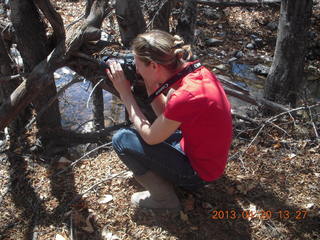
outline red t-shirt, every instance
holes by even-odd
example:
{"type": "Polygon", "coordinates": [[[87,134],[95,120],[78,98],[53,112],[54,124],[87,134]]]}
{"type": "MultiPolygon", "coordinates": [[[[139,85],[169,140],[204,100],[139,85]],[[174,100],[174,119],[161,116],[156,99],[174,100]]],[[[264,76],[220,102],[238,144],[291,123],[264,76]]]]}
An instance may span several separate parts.
{"type": "Polygon", "coordinates": [[[183,137],[180,143],[182,148],[187,156],[193,168],[204,181],[211,181],[217,179],[223,174],[226,164],[229,150],[232,138],[232,122],[230,104],[220,83],[212,73],[204,67],[200,68],[189,74],[180,81],[177,89],[173,92],[169,98],[164,111],[164,116],[169,119],[181,122],[180,128],[182,132],[183,137]]]}

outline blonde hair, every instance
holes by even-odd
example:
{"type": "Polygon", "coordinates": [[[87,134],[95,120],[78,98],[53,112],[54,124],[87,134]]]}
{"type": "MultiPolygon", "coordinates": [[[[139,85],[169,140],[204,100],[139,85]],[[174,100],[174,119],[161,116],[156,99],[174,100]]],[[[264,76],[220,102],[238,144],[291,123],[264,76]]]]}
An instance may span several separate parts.
{"type": "Polygon", "coordinates": [[[176,35],[172,36],[172,35],[166,32],[158,30],[153,30],[139,35],[133,40],[132,47],[133,51],[136,56],[147,65],[152,61],[165,66],[169,70],[175,70],[182,64],[184,60],[189,60],[192,55],[190,45],[184,45],[184,41],[180,36],[176,35]]]}

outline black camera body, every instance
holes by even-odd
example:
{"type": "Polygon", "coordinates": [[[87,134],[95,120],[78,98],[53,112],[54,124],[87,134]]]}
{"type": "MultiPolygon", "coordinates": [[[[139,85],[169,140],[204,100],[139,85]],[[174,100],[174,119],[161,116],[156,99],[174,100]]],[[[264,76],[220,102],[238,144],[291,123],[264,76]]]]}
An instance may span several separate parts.
{"type": "Polygon", "coordinates": [[[134,58],[133,54],[129,53],[128,54],[114,55],[104,56],[101,58],[102,62],[101,64],[103,68],[105,68],[109,69],[109,66],[108,61],[115,61],[119,63],[120,63],[121,66],[126,77],[130,82],[131,83],[133,83],[138,80],[139,77],[137,73],[136,74],[136,69],[135,65],[134,58]]]}

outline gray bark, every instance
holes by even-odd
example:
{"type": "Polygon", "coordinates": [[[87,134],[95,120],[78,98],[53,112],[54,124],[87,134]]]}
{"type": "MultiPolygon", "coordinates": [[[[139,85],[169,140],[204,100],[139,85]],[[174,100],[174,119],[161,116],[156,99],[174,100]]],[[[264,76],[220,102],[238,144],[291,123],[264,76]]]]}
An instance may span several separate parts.
{"type": "Polygon", "coordinates": [[[144,32],[146,27],[144,18],[139,4],[139,0],[117,0],[116,2],[115,9],[121,37],[123,45],[126,47],[129,47],[133,39],[140,33],[144,32]]]}
{"type": "MultiPolygon", "coordinates": [[[[11,13],[11,19],[15,32],[19,51],[23,59],[25,71],[29,72],[44,59],[46,58],[49,53],[49,49],[47,45],[48,41],[46,34],[46,27],[43,23],[36,7],[33,2],[29,1],[10,1],[11,13]]],[[[45,132],[48,127],[53,129],[61,127],[61,120],[58,103],[57,99],[47,110],[44,115],[37,118],[37,126],[43,141],[46,145],[46,136],[45,132]]],[[[46,79],[43,81],[49,82],[47,88],[42,90],[38,97],[33,102],[37,114],[40,111],[44,105],[46,105],[49,100],[56,95],[56,88],[53,77],[53,74],[48,74],[46,79]]],[[[56,39],[59,38],[57,34],[56,39]]]]}
{"type": "Polygon", "coordinates": [[[160,1],[159,5],[156,7],[155,11],[152,11],[149,15],[149,16],[151,23],[151,28],[154,29],[158,29],[164,31],[169,32],[169,19],[171,12],[172,9],[175,3],[175,0],[163,0],[165,1],[160,1]]]}
{"type": "Polygon", "coordinates": [[[93,102],[93,106],[94,128],[96,131],[101,129],[104,128],[104,106],[103,93],[101,88],[97,86],[93,92],[92,98],[93,102]]]}
{"type": "Polygon", "coordinates": [[[277,40],[274,58],[265,86],[265,97],[266,99],[280,103],[295,105],[298,96],[299,90],[303,83],[303,72],[304,66],[308,27],[309,29],[312,10],[312,0],[301,0],[297,1],[283,0],[281,6],[277,40]]]}
{"type": "Polygon", "coordinates": [[[196,23],[197,13],[197,5],[196,1],[192,0],[185,0],[183,3],[183,8],[179,17],[178,22],[177,28],[176,30],[178,35],[179,35],[183,38],[186,43],[191,44],[193,43],[194,39],[194,32],[196,23]]]}
{"type": "MultiPolygon", "coordinates": [[[[34,67],[27,77],[3,103],[0,107],[0,129],[2,129],[6,126],[28,105],[51,83],[46,80],[55,70],[63,66],[67,65],[68,60],[73,60],[75,64],[77,60],[73,58],[73,55],[79,51],[80,47],[86,43],[92,41],[99,40],[100,36],[98,31],[105,16],[108,3],[103,0],[96,0],[92,5],[90,13],[88,17],[72,25],[65,37],[63,24],[60,15],[56,14],[54,9],[50,7],[50,13],[54,12],[54,14],[47,14],[45,18],[48,18],[50,23],[53,21],[58,24],[53,24],[53,28],[56,36],[58,36],[58,41],[56,46],[53,50],[47,57],[34,67]],[[92,30],[97,29],[97,32],[92,30]]],[[[14,0],[9,2],[16,4],[16,0],[14,0]]]]}
{"type": "MultiPolygon", "coordinates": [[[[202,4],[214,7],[252,7],[260,5],[277,6],[279,6],[281,2],[281,0],[236,0],[195,0],[198,4],[202,4]]],[[[185,0],[181,0],[179,1],[183,1],[185,0]]]]}

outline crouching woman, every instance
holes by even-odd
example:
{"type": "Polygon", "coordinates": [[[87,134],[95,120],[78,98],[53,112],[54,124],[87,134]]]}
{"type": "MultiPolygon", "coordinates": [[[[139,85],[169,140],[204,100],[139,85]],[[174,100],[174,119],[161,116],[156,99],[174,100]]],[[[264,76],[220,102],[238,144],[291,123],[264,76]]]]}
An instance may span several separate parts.
{"type": "Polygon", "coordinates": [[[134,125],[134,129],[122,129],[115,134],[112,141],[114,149],[125,165],[133,172],[136,179],[147,190],[142,192],[134,193],[131,198],[131,202],[135,205],[142,208],[180,210],[180,202],[174,190],[174,186],[180,187],[191,190],[196,189],[219,178],[223,173],[225,168],[232,137],[232,122],[229,102],[220,83],[210,71],[203,66],[198,67],[181,78],[176,80],[172,85],[166,83],[165,88],[171,85],[168,94],[159,93],[158,88],[195,63],[185,61],[191,53],[181,38],[158,30],[155,30],[138,35],[134,40],[132,46],[137,73],[143,77],[148,94],[153,95],[157,92],[155,99],[151,103],[153,109],[157,116],[156,120],[151,124],[144,115],[137,104],[132,94],[129,81],[126,79],[120,64],[115,62],[110,63],[110,70],[106,70],[109,78],[118,92],[134,125]]]}

